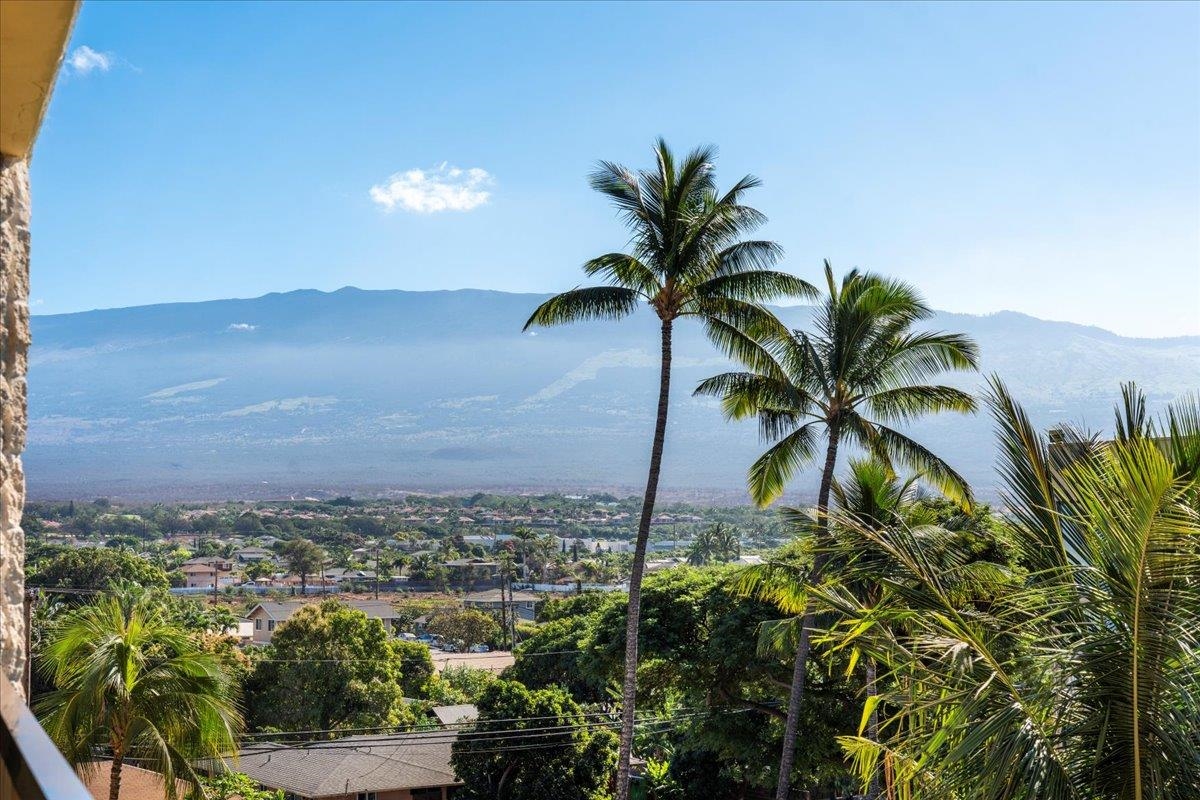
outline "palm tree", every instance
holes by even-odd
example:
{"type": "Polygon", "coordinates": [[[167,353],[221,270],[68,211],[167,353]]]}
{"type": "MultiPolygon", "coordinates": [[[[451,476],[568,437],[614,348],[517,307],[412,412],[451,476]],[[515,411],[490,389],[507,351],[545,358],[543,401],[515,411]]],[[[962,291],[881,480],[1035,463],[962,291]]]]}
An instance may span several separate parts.
{"type": "Polygon", "coordinates": [[[812,296],[816,290],[801,279],[772,269],[782,252],[774,242],[742,238],[766,220],[760,212],[743,204],[744,194],[760,182],[748,175],[723,194],[717,190],[713,172],[714,148],[698,148],[679,161],[661,138],[655,147],[656,169],[635,172],[617,164],[602,161],[590,178],[591,186],[611,200],[632,233],[630,252],[612,252],[590,260],[584,266],[585,274],[605,278],[605,285],[573,289],[549,299],[533,312],[525,326],[563,324],[589,319],[620,319],[630,315],[645,302],[659,318],[661,359],[658,404],[645,494],[640,516],[629,592],[622,708],[622,721],[617,780],[618,800],[627,800],[636,693],[637,639],[645,552],[659,479],[668,412],[673,326],[681,317],[697,317],[709,337],[724,353],[753,358],[752,337],[782,334],[780,323],[759,304],[781,296],[812,296]]]}
{"type": "MultiPolygon", "coordinates": [[[[855,531],[863,528],[878,530],[899,525],[919,525],[921,513],[917,505],[920,475],[914,475],[905,480],[899,478],[889,464],[878,459],[852,459],[849,464],[849,471],[845,480],[834,479],[831,490],[835,505],[834,520],[837,533],[841,534],[848,523],[855,531]]],[[[836,569],[844,588],[856,597],[864,608],[873,608],[880,602],[882,593],[881,571],[873,552],[851,546],[842,549],[854,566],[853,570],[842,567],[836,569]],[[865,579],[853,580],[852,575],[869,576],[865,579]]],[[[866,698],[864,706],[866,714],[865,732],[869,741],[879,741],[878,666],[875,658],[869,655],[864,659],[866,698]]],[[[881,795],[880,769],[876,769],[867,777],[867,800],[877,800],[881,795]]]]}
{"type": "MultiPolygon", "coordinates": [[[[891,425],[943,410],[973,412],[976,404],[970,395],[953,387],[925,383],[942,371],[973,369],[977,367],[977,346],[967,336],[953,333],[915,331],[912,326],[934,314],[913,287],[901,282],[852,269],[838,284],[827,260],[824,269],[828,292],[815,312],[813,333],[797,332],[761,340],[742,360],[748,370],[717,375],[702,382],[695,393],[721,397],[728,419],[758,418],[761,436],[775,443],[750,467],[748,481],[751,496],[762,507],[777,499],[796,470],[818,457],[821,435],[825,438],[824,461],[816,508],[817,551],[809,581],[815,581],[824,566],[829,499],[839,448],[843,442],[860,446],[889,463],[897,461],[920,473],[952,497],[969,498],[967,483],[939,457],[891,425]]],[[[814,613],[810,607],[805,613],[798,641],[776,798],[787,800],[814,613]]]]}
{"type": "Polygon", "coordinates": [[[883,758],[895,772],[900,796],[1029,800],[1183,800],[1200,792],[1200,661],[1200,461],[1200,402],[1193,396],[1172,407],[1161,426],[1146,419],[1143,398],[1128,386],[1117,439],[1109,443],[1070,432],[1047,442],[1000,383],[994,380],[989,401],[998,426],[1007,533],[1018,548],[1022,570],[1004,570],[992,564],[972,575],[969,563],[947,565],[927,558],[929,540],[939,532],[903,526],[857,527],[856,550],[869,550],[885,562],[886,588],[882,602],[871,607],[830,583],[815,591],[846,616],[845,633],[888,665],[892,690],[884,696],[893,713],[884,720],[881,741],[846,736],[841,742],[864,776],[883,758]],[[960,586],[967,577],[998,587],[985,607],[963,600],[960,586]]]}
{"type": "Polygon", "coordinates": [[[709,534],[712,544],[713,555],[721,562],[729,562],[737,559],[740,555],[740,534],[737,529],[718,521],[709,528],[709,534]]]}
{"type": "Polygon", "coordinates": [[[147,592],[106,596],[69,614],[52,633],[39,666],[56,688],[37,704],[43,726],[70,763],[83,769],[94,768],[97,750],[106,749],[111,757],[109,799],[118,800],[123,762],[131,757],[162,774],[168,796],[174,800],[176,779],[199,780],[190,762],[198,758],[218,758],[234,750],[243,724],[235,702],[238,687],[217,656],[201,651],[187,633],[170,623],[164,605],[147,592]]]}

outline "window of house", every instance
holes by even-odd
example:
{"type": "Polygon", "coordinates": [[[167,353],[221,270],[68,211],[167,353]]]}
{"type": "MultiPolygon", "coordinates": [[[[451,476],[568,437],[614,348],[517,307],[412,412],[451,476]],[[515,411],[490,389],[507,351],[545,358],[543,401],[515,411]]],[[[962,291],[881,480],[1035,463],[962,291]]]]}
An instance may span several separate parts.
{"type": "Polygon", "coordinates": [[[376,792],[359,792],[357,795],[357,800],[376,800],[376,792]]]}
{"type": "Polygon", "coordinates": [[[268,631],[273,631],[275,628],[275,620],[268,620],[268,631]]]}
{"type": "Polygon", "coordinates": [[[257,630],[261,630],[262,626],[262,619],[260,618],[256,618],[255,621],[255,629],[257,630]]]}
{"type": "Polygon", "coordinates": [[[411,800],[442,800],[443,796],[441,787],[426,788],[414,789],[410,791],[411,800]]]}

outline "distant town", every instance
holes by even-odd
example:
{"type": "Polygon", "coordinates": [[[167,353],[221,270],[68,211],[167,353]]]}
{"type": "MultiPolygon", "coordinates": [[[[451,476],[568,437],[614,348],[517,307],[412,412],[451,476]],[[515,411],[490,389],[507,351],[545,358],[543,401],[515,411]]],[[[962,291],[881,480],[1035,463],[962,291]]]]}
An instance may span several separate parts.
{"type": "MultiPolygon", "coordinates": [[[[105,499],[29,504],[25,512],[31,580],[36,583],[38,567],[66,548],[124,548],[164,571],[175,593],[316,593],[336,591],[422,592],[468,591],[499,586],[504,558],[512,563],[511,579],[544,592],[621,585],[628,573],[638,498],[572,495],[517,496],[477,494],[469,496],[409,496],[400,501],[357,500],[349,497],[268,502],[177,505],[125,505],[105,499]],[[295,556],[289,561],[288,543],[298,537],[321,548],[321,559],[303,573],[295,556]]],[[[760,511],[749,507],[715,508],[676,504],[654,516],[648,570],[681,563],[754,562],[755,553],[781,545],[787,538],[775,511],[760,511]],[[715,528],[723,542],[710,542],[715,528]]]]}

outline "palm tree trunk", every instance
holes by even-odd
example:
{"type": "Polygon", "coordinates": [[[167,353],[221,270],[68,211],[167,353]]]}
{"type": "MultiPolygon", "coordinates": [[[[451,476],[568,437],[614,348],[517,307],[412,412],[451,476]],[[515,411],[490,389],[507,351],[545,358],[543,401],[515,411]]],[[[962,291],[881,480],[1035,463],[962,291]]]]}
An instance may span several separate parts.
{"type": "Polygon", "coordinates": [[[634,730],[636,694],[636,678],[641,591],[647,541],[657,493],[668,413],[672,348],[672,322],[664,319],[661,332],[661,366],[659,400],[646,489],[639,524],[630,578],[626,633],[621,727],[617,781],[617,800],[628,800],[630,785],[630,763],[634,730]]]}
{"type": "MultiPolygon", "coordinates": [[[[805,688],[806,667],[810,647],[811,631],[814,620],[814,609],[810,601],[802,619],[802,627],[795,657],[791,689],[776,791],[776,800],[788,800],[790,793],[790,777],[794,760],[799,714],[805,688]]],[[[817,544],[823,546],[828,528],[827,516],[829,499],[836,461],[840,430],[836,424],[831,424],[829,428],[827,452],[818,496],[817,511],[817,544]]],[[[825,563],[826,555],[818,550],[810,576],[810,582],[814,582],[825,563]]]]}
{"type": "MultiPolygon", "coordinates": [[[[866,660],[866,690],[867,702],[874,706],[874,697],[878,695],[877,680],[877,662],[869,656],[866,660]]],[[[871,776],[867,789],[867,800],[878,800],[882,795],[882,786],[879,773],[884,765],[880,762],[871,776]]],[[[879,743],[879,716],[877,707],[873,707],[868,720],[867,731],[868,738],[873,742],[879,743]]]]}
{"type": "Polygon", "coordinates": [[[123,752],[114,748],[110,774],[109,800],[119,800],[122,767],[123,763],[123,752]]]}

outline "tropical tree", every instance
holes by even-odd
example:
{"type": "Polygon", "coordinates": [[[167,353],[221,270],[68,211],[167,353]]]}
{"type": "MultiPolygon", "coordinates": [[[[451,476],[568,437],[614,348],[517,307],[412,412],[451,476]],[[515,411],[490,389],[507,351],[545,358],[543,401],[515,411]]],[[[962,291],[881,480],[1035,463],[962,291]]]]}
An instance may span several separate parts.
{"type": "Polygon", "coordinates": [[[163,571],[139,555],[125,550],[104,548],[73,548],[59,553],[28,577],[29,586],[94,590],[108,589],[115,583],[130,581],[147,588],[157,588],[166,589],[169,585],[168,577],[163,571]]]}
{"type": "MultiPolygon", "coordinates": [[[[919,474],[902,480],[888,464],[878,459],[855,459],[850,461],[848,473],[843,480],[834,479],[831,489],[835,507],[833,531],[835,536],[843,535],[847,522],[856,532],[860,529],[880,530],[900,525],[919,525],[922,518],[933,518],[917,503],[919,495],[919,474]]],[[[874,608],[881,600],[883,585],[879,579],[884,574],[873,551],[850,546],[842,548],[843,561],[854,565],[850,570],[845,563],[829,566],[834,578],[866,608],[874,608]]],[[[875,658],[868,654],[864,660],[865,674],[864,733],[870,741],[879,741],[878,666],[875,658]]],[[[875,800],[881,796],[882,786],[880,770],[876,769],[867,778],[867,799],[875,800]]],[[[858,538],[852,533],[851,540],[858,538]]]]}
{"type": "Polygon", "coordinates": [[[894,777],[898,796],[1030,800],[1180,800],[1200,793],[1200,528],[1200,404],[1194,396],[1172,407],[1163,423],[1153,424],[1139,408],[1145,401],[1129,386],[1116,440],[1109,442],[1067,431],[1047,442],[1001,384],[994,382],[989,400],[997,424],[1008,533],[1018,550],[1021,570],[930,560],[930,544],[949,533],[940,528],[846,526],[858,534],[851,547],[874,553],[873,576],[885,575],[882,601],[869,607],[847,590],[827,583],[813,591],[846,616],[842,634],[887,664],[890,690],[882,693],[882,706],[894,709],[881,720],[882,738],[844,737],[843,745],[865,777],[883,763],[894,777]],[[985,605],[966,601],[961,588],[965,581],[999,586],[985,605]]]}
{"type": "Polygon", "coordinates": [[[475,645],[490,642],[500,637],[503,633],[499,624],[493,616],[475,609],[449,609],[436,613],[425,626],[428,632],[442,636],[447,642],[454,643],[465,650],[475,645]]]}
{"type": "Polygon", "coordinates": [[[673,327],[679,319],[692,316],[700,321],[709,337],[724,353],[754,359],[753,336],[782,335],[782,325],[759,304],[783,296],[813,296],[814,288],[797,277],[772,269],[782,252],[775,242],[742,238],[766,221],[761,213],[743,203],[744,194],[760,182],[749,175],[721,194],[713,175],[714,148],[700,147],[679,161],[661,138],[655,148],[656,168],[637,172],[615,163],[601,162],[589,179],[593,188],[610,198],[631,232],[631,252],[612,252],[594,258],[584,265],[585,274],[605,278],[605,285],[572,289],[548,300],[535,310],[524,327],[564,324],[589,319],[622,319],[646,303],[660,320],[660,372],[658,401],[647,482],[639,521],[630,584],[617,787],[619,800],[627,800],[636,697],[637,635],[640,618],[640,592],[647,542],[658,487],[669,405],[673,327]]]}
{"type": "Polygon", "coordinates": [[[289,541],[283,546],[282,555],[286,562],[290,573],[300,577],[302,594],[306,593],[308,576],[313,574],[320,570],[324,563],[326,554],[323,549],[308,539],[297,538],[289,541]]]}
{"type": "Polygon", "coordinates": [[[71,764],[83,769],[96,769],[96,751],[105,749],[110,757],[109,799],[119,799],[123,763],[133,758],[162,774],[167,795],[174,800],[177,778],[197,783],[198,777],[191,764],[196,758],[219,758],[234,750],[243,725],[236,701],[238,688],[217,656],[201,650],[194,639],[170,621],[165,606],[149,593],[122,593],[101,598],[66,615],[45,646],[38,666],[56,688],[43,697],[36,706],[44,728],[71,764]]]}
{"type": "Polygon", "coordinates": [[[472,732],[459,735],[453,745],[451,763],[465,784],[456,795],[467,800],[541,800],[548,797],[563,800],[604,800],[610,796],[605,787],[615,759],[613,734],[603,725],[593,721],[563,689],[551,688],[530,691],[518,682],[500,679],[490,682],[477,701],[479,717],[472,732]]]}
{"type": "MultiPolygon", "coordinates": [[[[823,545],[827,543],[829,498],[840,446],[855,444],[889,463],[897,462],[919,472],[949,495],[965,499],[971,494],[965,481],[946,462],[892,425],[941,411],[973,412],[976,404],[970,394],[949,386],[926,383],[942,371],[973,369],[977,367],[977,347],[967,335],[913,330],[915,325],[934,314],[914,288],[905,283],[853,269],[838,282],[828,261],[824,265],[827,293],[815,311],[812,333],[799,331],[763,338],[752,348],[740,348],[735,354],[747,369],[718,375],[701,382],[695,393],[721,397],[724,412],[729,419],[757,418],[762,438],[775,442],[749,469],[748,486],[754,501],[764,507],[779,497],[796,470],[818,458],[824,438],[824,459],[816,507],[815,534],[818,546],[810,580],[815,580],[824,565],[823,545]]],[[[792,696],[784,741],[776,798],[787,800],[797,729],[797,713],[803,693],[813,618],[813,609],[805,611],[796,651],[792,696]]]]}
{"type": "MultiPolygon", "coordinates": [[[[405,653],[391,646],[391,638],[380,620],[368,618],[363,612],[333,600],[303,606],[275,631],[272,641],[247,682],[247,703],[252,727],[291,730],[333,730],[341,728],[399,726],[412,722],[412,714],[404,702],[404,685],[413,683],[406,673],[405,653]]],[[[416,661],[411,664],[417,683],[428,680],[428,665],[416,661]]]]}

